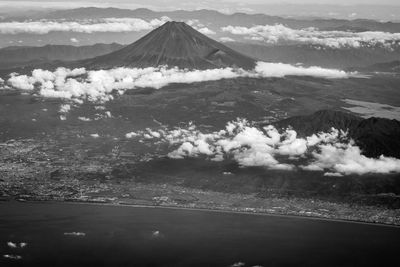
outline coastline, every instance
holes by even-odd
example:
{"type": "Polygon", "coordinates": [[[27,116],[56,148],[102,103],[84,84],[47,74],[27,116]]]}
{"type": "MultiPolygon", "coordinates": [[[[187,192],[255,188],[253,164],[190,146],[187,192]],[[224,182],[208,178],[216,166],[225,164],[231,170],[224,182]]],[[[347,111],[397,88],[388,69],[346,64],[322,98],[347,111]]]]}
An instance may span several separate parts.
{"type": "Polygon", "coordinates": [[[14,202],[36,204],[57,204],[80,205],[90,205],[114,207],[143,208],[157,209],[178,210],[188,211],[207,212],[221,213],[243,215],[268,216],[284,218],[288,218],[312,220],[332,222],[345,223],[360,224],[365,225],[386,227],[399,228],[400,230],[400,224],[393,224],[378,222],[358,220],[353,219],[324,217],[320,216],[305,215],[293,213],[278,213],[257,211],[251,208],[247,208],[253,211],[246,211],[246,209],[233,209],[218,207],[211,208],[199,207],[190,207],[182,205],[151,205],[141,204],[119,203],[92,201],[71,201],[49,200],[9,200],[7,201],[1,201],[0,203],[14,202]]]}

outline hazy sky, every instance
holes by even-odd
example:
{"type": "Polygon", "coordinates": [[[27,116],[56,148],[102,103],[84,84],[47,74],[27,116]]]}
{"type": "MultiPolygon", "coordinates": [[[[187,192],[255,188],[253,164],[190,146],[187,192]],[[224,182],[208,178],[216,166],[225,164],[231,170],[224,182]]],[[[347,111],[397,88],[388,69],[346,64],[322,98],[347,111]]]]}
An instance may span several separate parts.
{"type": "Polygon", "coordinates": [[[16,7],[29,6],[34,6],[53,7],[57,6],[65,8],[69,6],[122,6],[126,7],[129,6],[133,7],[140,6],[155,6],[161,8],[164,6],[166,10],[172,6],[175,8],[185,8],[189,6],[194,6],[198,5],[201,6],[205,5],[216,6],[228,6],[232,5],[239,6],[244,6],[258,4],[262,5],[275,4],[312,4],[343,5],[353,5],[357,4],[368,5],[396,5],[400,6],[400,0],[334,0],[336,1],[328,0],[286,0],[282,1],[276,0],[154,0],[150,1],[146,0],[71,0],[68,1],[64,0],[55,0],[51,1],[45,0],[32,0],[28,1],[24,0],[0,0],[0,4],[16,7]]]}
{"type": "Polygon", "coordinates": [[[0,0],[0,13],[9,13],[14,9],[25,10],[42,8],[63,9],[92,6],[99,7],[108,7],[127,8],[132,9],[144,7],[154,10],[164,10],[162,11],[181,9],[189,10],[198,9],[212,9],[227,13],[241,12],[250,13],[264,13],[272,15],[303,16],[325,17],[350,19],[363,18],[368,18],[385,21],[389,20],[396,21],[400,21],[400,0],[293,0],[286,0],[282,1],[276,0],[96,0],[55,0],[51,1],[47,0],[0,0]],[[379,5],[372,7],[367,5],[379,5]]]}

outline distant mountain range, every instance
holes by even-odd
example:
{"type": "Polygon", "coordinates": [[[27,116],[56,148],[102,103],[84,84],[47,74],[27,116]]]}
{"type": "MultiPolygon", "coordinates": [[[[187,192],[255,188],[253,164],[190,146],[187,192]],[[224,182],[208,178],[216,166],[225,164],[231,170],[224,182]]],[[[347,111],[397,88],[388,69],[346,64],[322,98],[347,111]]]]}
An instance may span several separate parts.
{"type": "Polygon", "coordinates": [[[6,69],[46,63],[54,61],[73,61],[95,57],[101,55],[107,54],[122,48],[125,46],[115,43],[110,44],[97,44],[89,46],[56,45],[48,45],[39,47],[35,47],[13,46],[0,49],[0,69],[6,69]]]}
{"type": "Polygon", "coordinates": [[[400,73],[400,60],[395,60],[393,61],[381,63],[378,63],[362,68],[362,70],[368,71],[383,72],[400,73]]]}
{"type": "Polygon", "coordinates": [[[152,19],[167,16],[173,20],[177,21],[192,20],[196,19],[206,25],[211,24],[216,27],[231,25],[243,26],[283,24],[295,29],[311,27],[316,27],[323,30],[338,30],[365,31],[369,30],[374,31],[399,32],[400,23],[386,22],[381,22],[373,20],[361,19],[352,20],[326,19],[299,19],[285,18],[277,16],[272,16],[264,14],[250,14],[242,13],[226,14],[213,10],[206,9],[189,11],[185,10],[167,11],[154,11],[145,8],[141,8],[133,10],[113,8],[104,8],[89,7],[55,11],[45,14],[40,14],[32,19],[65,19],[69,20],[80,19],[88,19],[132,17],[146,19],[152,19]]]}
{"type": "Polygon", "coordinates": [[[396,120],[392,120],[381,118],[372,118],[364,119],[345,112],[330,110],[322,110],[313,114],[304,116],[295,116],[275,123],[276,126],[285,128],[289,126],[293,127],[300,135],[306,136],[321,132],[326,132],[330,131],[332,127],[340,130],[348,131],[348,136],[353,139],[356,143],[363,151],[366,156],[373,157],[378,157],[382,155],[400,158],[400,122],[396,120]]]}
{"type": "MultiPolygon", "coordinates": [[[[106,18],[136,18],[148,21],[166,16],[174,21],[182,21],[190,23],[198,28],[206,28],[214,32],[211,36],[217,40],[223,37],[234,37],[235,41],[248,42],[252,42],[239,35],[232,36],[227,32],[222,31],[220,27],[235,26],[252,27],[256,25],[271,25],[280,24],[293,29],[316,28],[320,30],[332,31],[333,30],[355,32],[371,31],[390,32],[400,32],[400,23],[396,22],[382,22],[373,20],[361,19],[350,20],[338,19],[294,18],[274,16],[263,14],[248,14],[244,13],[226,14],[213,10],[199,10],[187,11],[183,10],[169,11],[154,11],[142,8],[133,10],[112,8],[101,8],[89,7],[75,9],[40,12],[33,12],[19,16],[5,16],[1,22],[24,22],[46,20],[50,20],[63,23],[68,22],[94,23],[106,18]]],[[[115,42],[123,44],[128,44],[140,39],[148,30],[131,31],[128,35],[125,31],[102,32],[88,33],[77,31],[54,31],[38,35],[29,33],[11,34],[1,34],[0,43],[0,47],[17,44],[28,46],[48,44],[75,44],[70,39],[75,39],[82,45],[89,45],[97,43],[108,43],[115,42]]]]}
{"type": "Polygon", "coordinates": [[[238,67],[246,69],[253,69],[255,66],[255,60],[249,57],[239,53],[212,39],[202,34],[183,22],[168,22],[156,29],[132,44],[112,53],[101,56],[91,59],[82,61],[80,65],[93,69],[100,69],[118,67],[122,66],[127,67],[156,67],[161,65],[176,66],[180,68],[199,69],[205,69],[227,67],[238,67]]]}
{"type": "MultiPolygon", "coordinates": [[[[313,65],[334,68],[367,67],[368,70],[380,69],[385,67],[381,63],[386,64],[395,60],[400,60],[400,49],[395,49],[391,50],[384,48],[375,47],[371,48],[367,47],[359,48],[350,48],[338,49],[323,47],[308,45],[277,45],[271,46],[255,44],[231,42],[227,42],[226,45],[237,51],[260,60],[270,62],[279,62],[292,64],[301,63],[307,65],[313,65]]],[[[388,65],[384,69],[390,69],[388,65]]]]}

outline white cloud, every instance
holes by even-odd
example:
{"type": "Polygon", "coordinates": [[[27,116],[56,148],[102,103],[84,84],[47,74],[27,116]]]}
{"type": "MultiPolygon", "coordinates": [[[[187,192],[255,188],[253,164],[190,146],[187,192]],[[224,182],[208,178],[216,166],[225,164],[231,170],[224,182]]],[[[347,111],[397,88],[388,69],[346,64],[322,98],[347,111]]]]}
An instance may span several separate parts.
{"type": "Polygon", "coordinates": [[[235,40],[229,37],[222,37],[218,39],[222,42],[235,42],[235,40]]]}
{"type": "Polygon", "coordinates": [[[40,20],[41,21],[7,22],[0,22],[0,34],[18,34],[22,33],[39,34],[47,34],[50,32],[74,32],[83,33],[106,32],[129,32],[136,31],[151,30],[162,25],[166,22],[170,20],[167,16],[161,18],[148,21],[136,18],[106,18],[99,20],[62,21],[40,20]]]}
{"type": "Polygon", "coordinates": [[[67,113],[71,110],[71,106],[68,104],[63,104],[60,106],[59,113],[65,114],[67,113]]]}
{"type": "Polygon", "coordinates": [[[390,47],[400,41],[400,33],[394,33],[374,31],[359,32],[339,31],[321,31],[315,28],[295,29],[289,28],[280,24],[275,25],[257,25],[252,27],[230,26],[222,27],[221,30],[236,35],[241,35],[248,39],[258,41],[263,41],[267,43],[273,44],[289,42],[309,44],[325,46],[333,48],[352,47],[357,48],[365,46],[373,46],[380,45],[386,47],[390,47]]]}
{"type": "Polygon", "coordinates": [[[6,254],[2,256],[5,258],[17,260],[19,260],[23,258],[19,255],[6,254]]]}
{"type": "Polygon", "coordinates": [[[129,139],[132,138],[133,138],[139,135],[140,134],[138,134],[135,132],[128,132],[130,133],[126,133],[125,137],[129,139]]]}
{"type": "Polygon", "coordinates": [[[201,33],[207,35],[215,35],[216,33],[217,32],[213,31],[210,29],[206,27],[202,27],[204,28],[198,28],[197,30],[201,33]]]}
{"type": "Polygon", "coordinates": [[[152,232],[152,236],[153,238],[157,238],[162,237],[162,235],[160,231],[157,230],[152,232]]]}
{"type": "Polygon", "coordinates": [[[35,81],[33,77],[29,77],[26,75],[19,75],[16,73],[12,73],[10,79],[9,77],[8,82],[12,87],[17,88],[23,90],[32,90],[34,89],[34,85],[33,85],[35,81]]]}
{"type": "Polygon", "coordinates": [[[204,133],[195,126],[190,124],[187,128],[179,128],[169,129],[163,128],[157,131],[149,129],[137,132],[133,135],[127,133],[129,137],[158,139],[163,143],[168,143],[174,150],[167,155],[174,159],[181,159],[187,157],[205,157],[210,160],[219,161],[226,159],[235,160],[241,167],[250,167],[255,166],[281,170],[291,170],[302,169],[310,171],[323,171],[325,176],[339,176],[353,174],[379,173],[383,174],[400,172],[400,159],[387,157],[369,158],[363,155],[359,147],[347,137],[347,133],[333,129],[329,132],[316,134],[303,138],[298,137],[296,131],[289,129],[278,131],[274,126],[270,125],[260,129],[245,120],[237,120],[226,125],[225,129],[214,132],[204,133]]]}
{"type": "Polygon", "coordinates": [[[13,73],[8,80],[8,84],[16,89],[27,90],[37,90],[43,97],[72,99],[80,103],[83,98],[92,101],[105,102],[113,99],[113,91],[122,94],[127,90],[146,87],[150,87],[158,89],[172,83],[191,83],[243,77],[261,78],[268,77],[283,77],[289,75],[322,77],[323,78],[347,78],[356,74],[352,73],[347,73],[343,71],[334,69],[326,69],[318,67],[310,67],[294,66],[289,64],[258,62],[254,70],[248,71],[241,69],[226,68],[202,70],[184,70],[176,68],[159,67],[139,68],[118,68],[106,70],[98,70],[88,71],[83,68],[71,69],[59,68],[52,72],[46,70],[38,69],[34,70],[30,76],[13,73]]]}
{"type": "Polygon", "coordinates": [[[79,120],[87,122],[92,121],[90,118],[84,117],[78,117],[79,120]]]}
{"type": "Polygon", "coordinates": [[[344,71],[335,69],[328,69],[314,66],[308,67],[296,66],[288,64],[279,63],[275,63],[259,62],[255,68],[256,72],[260,74],[263,77],[282,77],[291,75],[294,76],[311,76],[325,78],[346,78],[350,75],[344,71]]]}
{"type": "Polygon", "coordinates": [[[187,24],[190,26],[194,26],[194,25],[199,23],[199,20],[195,19],[191,19],[193,20],[187,20],[186,23],[187,24]]]}
{"type": "Polygon", "coordinates": [[[314,161],[309,166],[315,167],[324,170],[332,170],[336,173],[341,174],[354,174],[377,173],[385,173],[400,172],[400,160],[392,158],[381,156],[378,158],[369,158],[361,154],[360,148],[354,145],[351,143],[334,143],[319,145],[319,151],[314,151],[313,153],[314,161]]]}

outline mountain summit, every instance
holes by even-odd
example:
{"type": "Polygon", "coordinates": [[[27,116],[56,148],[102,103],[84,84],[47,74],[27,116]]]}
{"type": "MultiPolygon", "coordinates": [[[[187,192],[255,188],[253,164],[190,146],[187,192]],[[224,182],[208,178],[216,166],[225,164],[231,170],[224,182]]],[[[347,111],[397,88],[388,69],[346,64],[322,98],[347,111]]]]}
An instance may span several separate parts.
{"type": "Polygon", "coordinates": [[[252,69],[255,65],[255,60],[231,49],[220,43],[202,34],[183,22],[168,22],[160,27],[152,31],[134,43],[129,45],[124,48],[109,54],[84,61],[84,65],[88,68],[95,69],[100,69],[118,67],[156,67],[161,65],[176,66],[180,68],[199,69],[207,69],[229,67],[238,67],[246,69],[252,69]]]}

